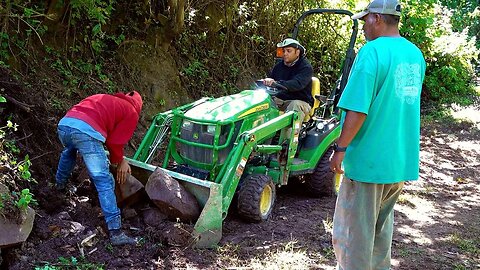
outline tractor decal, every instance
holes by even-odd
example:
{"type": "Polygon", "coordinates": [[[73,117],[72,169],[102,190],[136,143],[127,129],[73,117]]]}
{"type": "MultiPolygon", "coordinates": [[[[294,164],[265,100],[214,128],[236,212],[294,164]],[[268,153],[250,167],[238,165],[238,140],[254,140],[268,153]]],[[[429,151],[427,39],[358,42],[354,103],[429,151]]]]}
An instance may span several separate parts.
{"type": "Polygon", "coordinates": [[[240,115],[239,114],[239,118],[241,118],[250,114],[261,111],[265,110],[269,108],[269,104],[264,104],[257,106],[248,110],[240,115]]]}

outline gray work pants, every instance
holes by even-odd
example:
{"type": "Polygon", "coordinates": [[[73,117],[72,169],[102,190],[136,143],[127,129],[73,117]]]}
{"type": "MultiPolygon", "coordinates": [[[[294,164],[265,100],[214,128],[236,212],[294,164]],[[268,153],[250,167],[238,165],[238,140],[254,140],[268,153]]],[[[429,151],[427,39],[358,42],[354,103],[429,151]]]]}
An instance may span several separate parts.
{"type": "Polygon", "coordinates": [[[333,234],[332,240],[338,264],[336,269],[343,270],[386,270],[391,268],[391,247],[393,231],[394,213],[393,209],[403,187],[404,182],[392,184],[375,184],[359,182],[344,178],[341,184],[337,200],[334,217],[333,234]]]}

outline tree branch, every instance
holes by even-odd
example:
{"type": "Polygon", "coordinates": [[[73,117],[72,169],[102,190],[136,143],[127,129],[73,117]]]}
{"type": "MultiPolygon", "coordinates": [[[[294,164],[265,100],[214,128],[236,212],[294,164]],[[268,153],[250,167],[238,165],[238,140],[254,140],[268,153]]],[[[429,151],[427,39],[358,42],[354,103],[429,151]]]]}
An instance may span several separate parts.
{"type": "Polygon", "coordinates": [[[8,100],[6,101],[8,101],[12,103],[16,106],[20,108],[22,110],[28,113],[30,113],[31,109],[32,106],[33,108],[33,105],[29,105],[25,103],[19,101],[5,94],[2,95],[8,100]]]}

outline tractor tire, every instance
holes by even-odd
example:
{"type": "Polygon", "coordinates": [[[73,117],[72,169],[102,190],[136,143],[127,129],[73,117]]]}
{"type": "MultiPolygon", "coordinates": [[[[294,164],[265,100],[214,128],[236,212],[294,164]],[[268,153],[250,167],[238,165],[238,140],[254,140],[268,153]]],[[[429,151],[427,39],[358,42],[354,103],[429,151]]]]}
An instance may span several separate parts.
{"type": "Polygon", "coordinates": [[[276,194],[275,186],[271,178],[268,175],[255,174],[246,176],[241,187],[238,194],[237,209],[239,215],[247,221],[258,223],[267,220],[271,213],[275,202],[276,194]]]}
{"type": "Polygon", "coordinates": [[[330,159],[333,152],[333,148],[329,148],[321,158],[318,163],[314,171],[310,176],[306,178],[305,184],[306,184],[310,193],[315,197],[337,196],[340,184],[343,178],[343,174],[338,174],[331,171],[330,166],[330,159]]]}

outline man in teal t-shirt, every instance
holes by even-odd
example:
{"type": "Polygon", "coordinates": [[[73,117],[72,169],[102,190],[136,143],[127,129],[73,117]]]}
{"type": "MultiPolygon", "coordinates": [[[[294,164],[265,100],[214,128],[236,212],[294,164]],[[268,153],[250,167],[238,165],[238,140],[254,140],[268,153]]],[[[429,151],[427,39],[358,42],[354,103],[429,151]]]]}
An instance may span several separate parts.
{"type": "Polygon", "coordinates": [[[365,10],[352,16],[352,19],[361,19],[364,23],[363,30],[368,43],[363,46],[356,58],[345,89],[337,106],[344,110],[342,132],[335,146],[335,151],[331,161],[331,169],[337,173],[344,173],[345,177],[341,185],[334,216],[333,243],[338,263],[338,269],[350,270],[355,269],[390,269],[391,245],[393,230],[393,208],[405,181],[419,179],[420,98],[426,65],[421,51],[412,43],[400,36],[398,26],[401,10],[398,0],[373,0],[365,10]]]}

